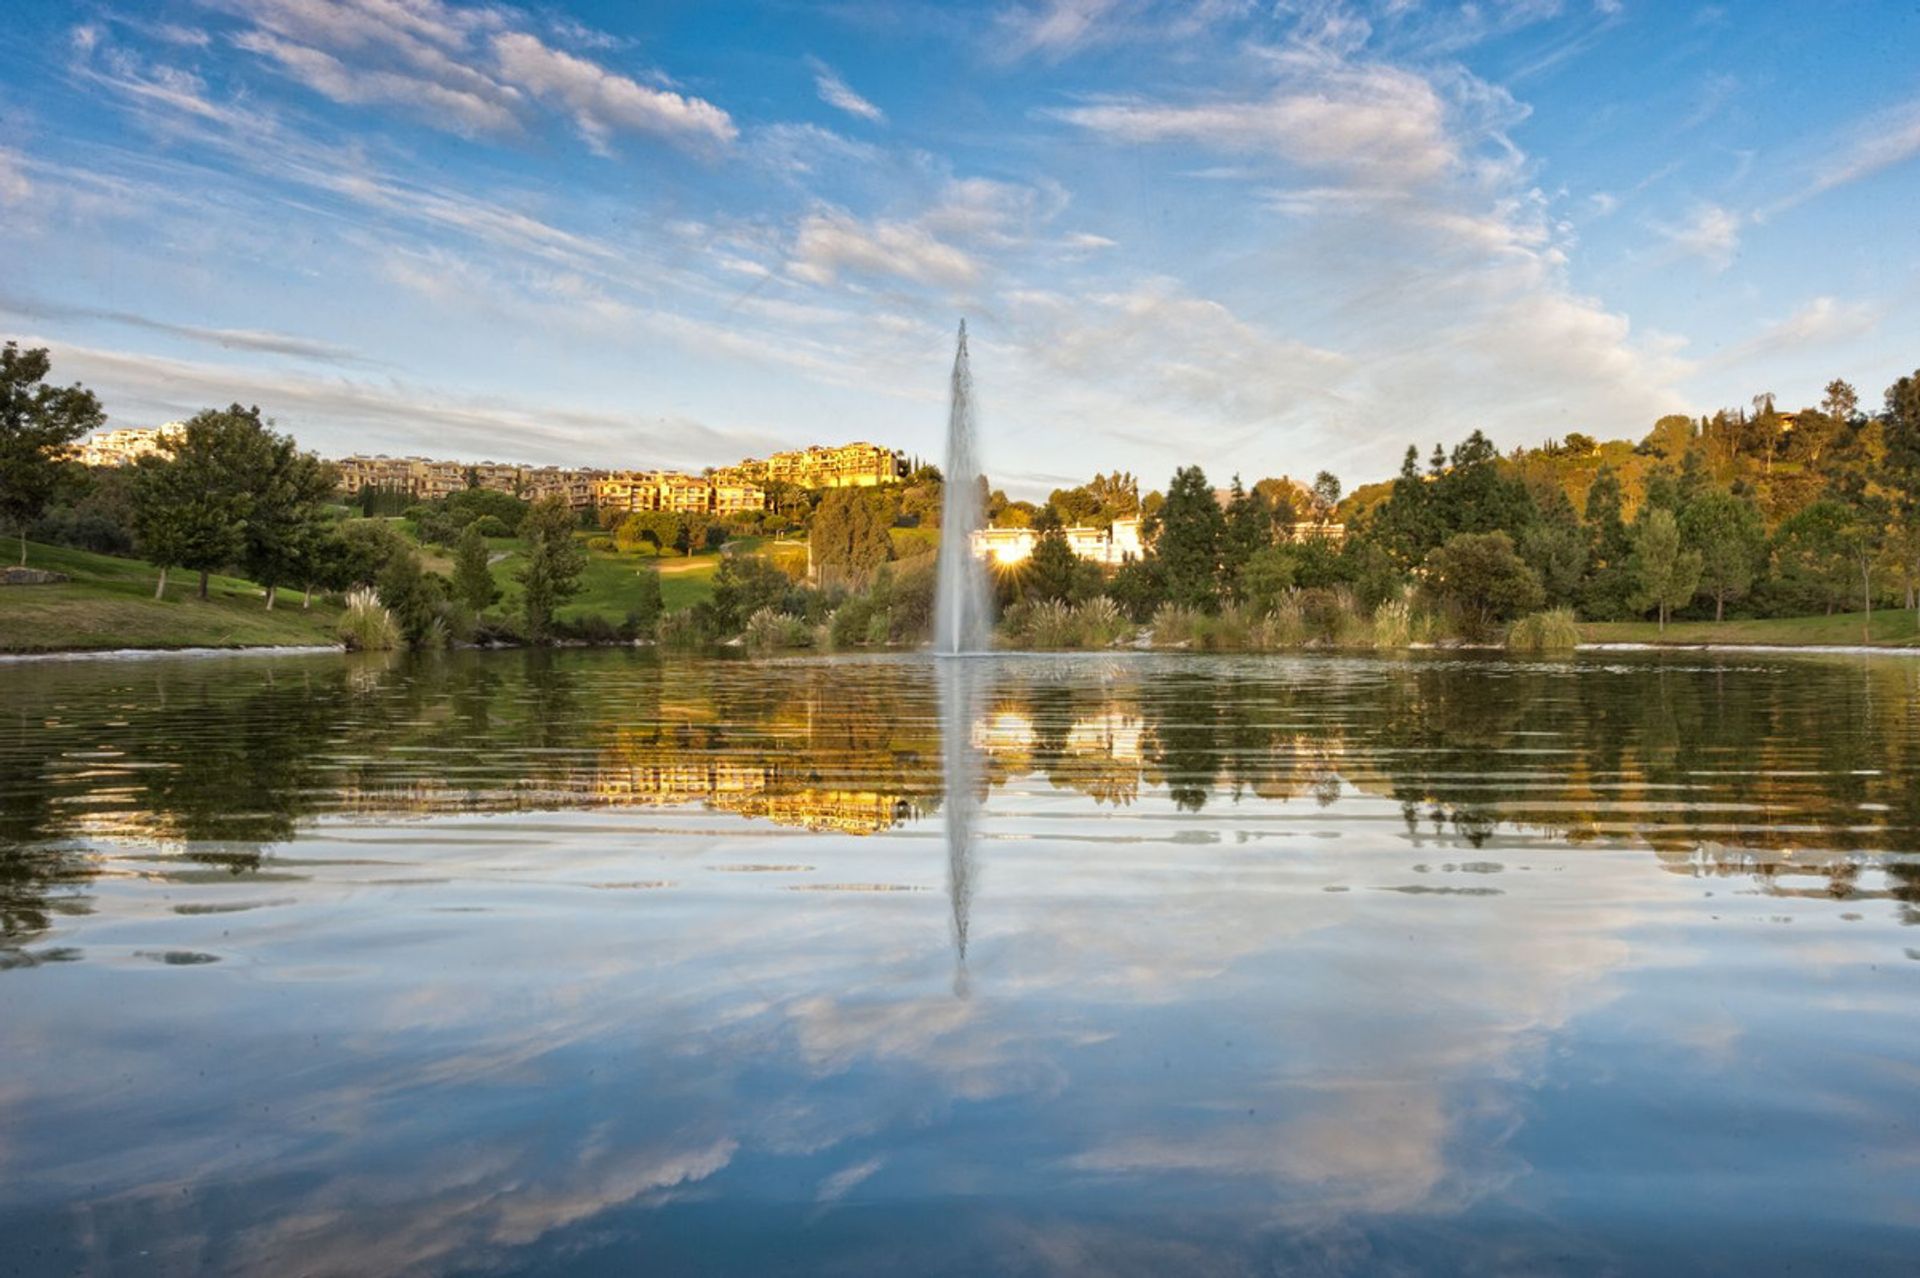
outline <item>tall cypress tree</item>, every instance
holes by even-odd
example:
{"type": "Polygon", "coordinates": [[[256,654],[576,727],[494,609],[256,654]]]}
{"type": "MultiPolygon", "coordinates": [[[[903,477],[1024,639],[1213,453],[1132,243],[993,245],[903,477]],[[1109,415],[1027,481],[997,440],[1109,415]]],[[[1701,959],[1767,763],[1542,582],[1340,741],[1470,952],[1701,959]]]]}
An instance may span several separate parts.
{"type": "Polygon", "coordinates": [[[1161,566],[1168,601],[1210,612],[1217,611],[1220,594],[1221,547],[1225,534],[1225,518],[1203,471],[1197,466],[1177,469],[1163,503],[1151,518],[1149,533],[1154,539],[1154,553],[1161,566]]]}

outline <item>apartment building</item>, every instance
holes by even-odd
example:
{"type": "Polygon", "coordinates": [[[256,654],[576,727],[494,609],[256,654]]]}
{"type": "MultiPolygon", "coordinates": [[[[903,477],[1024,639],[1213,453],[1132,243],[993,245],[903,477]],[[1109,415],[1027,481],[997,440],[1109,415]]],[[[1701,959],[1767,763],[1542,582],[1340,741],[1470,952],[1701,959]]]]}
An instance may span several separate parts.
{"type": "Polygon", "coordinates": [[[474,486],[512,494],[531,500],[557,494],[577,510],[595,505],[598,484],[608,472],[557,467],[531,467],[488,461],[473,463],[412,457],[353,456],[335,460],[341,475],[341,490],[349,496],[369,487],[404,493],[422,502],[441,499],[474,486]]]}
{"type": "Polygon", "coordinates": [[[160,453],[162,439],[176,434],[184,428],[184,422],[170,422],[157,427],[145,428],[123,428],[97,432],[75,445],[70,453],[74,459],[89,467],[116,467],[132,464],[141,457],[160,453]]]}
{"type": "Polygon", "coordinates": [[[865,442],[856,442],[835,447],[812,446],[807,449],[773,454],[763,463],[748,459],[741,467],[764,467],[766,483],[784,482],[803,488],[866,487],[898,482],[907,475],[905,458],[895,451],[865,442]]]}
{"type": "Polygon", "coordinates": [[[621,472],[602,479],[596,486],[595,504],[603,509],[643,512],[661,511],[726,515],[756,512],[766,507],[764,488],[740,481],[722,482],[718,472],[711,477],[669,472],[621,472]]]}

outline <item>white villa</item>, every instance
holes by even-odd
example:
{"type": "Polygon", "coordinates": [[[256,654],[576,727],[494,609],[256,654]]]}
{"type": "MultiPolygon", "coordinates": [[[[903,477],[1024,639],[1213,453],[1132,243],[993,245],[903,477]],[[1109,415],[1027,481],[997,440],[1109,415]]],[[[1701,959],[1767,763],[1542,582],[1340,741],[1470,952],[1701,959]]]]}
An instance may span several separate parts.
{"type": "MultiPolygon", "coordinates": [[[[1110,529],[1093,526],[1073,526],[1063,530],[1070,547],[1078,557],[1105,565],[1117,566],[1144,554],[1139,518],[1116,519],[1110,529]]],[[[990,527],[974,532],[972,542],[974,556],[998,566],[1008,566],[1022,563],[1031,556],[1040,534],[1032,528],[1006,528],[990,527]]]]}

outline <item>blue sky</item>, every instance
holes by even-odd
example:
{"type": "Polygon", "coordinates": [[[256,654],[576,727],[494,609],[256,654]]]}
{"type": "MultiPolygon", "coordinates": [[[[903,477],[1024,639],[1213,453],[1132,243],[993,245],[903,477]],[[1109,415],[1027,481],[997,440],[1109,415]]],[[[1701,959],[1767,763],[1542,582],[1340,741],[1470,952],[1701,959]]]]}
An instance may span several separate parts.
{"type": "Polygon", "coordinates": [[[969,317],[992,475],[1025,494],[1121,465],[1159,486],[1176,463],[1199,461],[1217,478],[1335,470],[1353,484],[1390,473],[1403,449],[1484,429],[1506,447],[1576,431],[1639,436],[1662,411],[1712,411],[1769,390],[1798,405],[1842,375],[1870,402],[1920,360],[1920,11],[1911,0],[1813,5],[1577,0],[1298,2],[1055,0],[990,4],[470,4],[439,0],[12,0],[0,45],[0,331],[55,348],[57,374],[95,386],[118,424],[148,424],[235,399],[259,404],[309,447],[629,466],[714,464],[779,447],[860,437],[936,455],[955,320],[969,317]]]}

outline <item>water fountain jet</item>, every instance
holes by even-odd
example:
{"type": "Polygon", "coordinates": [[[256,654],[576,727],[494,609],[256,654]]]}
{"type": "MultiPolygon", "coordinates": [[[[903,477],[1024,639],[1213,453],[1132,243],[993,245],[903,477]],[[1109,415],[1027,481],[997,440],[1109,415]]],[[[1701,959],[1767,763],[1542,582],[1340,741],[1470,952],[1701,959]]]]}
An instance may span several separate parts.
{"type": "Polygon", "coordinates": [[[965,319],[960,322],[952,374],[941,532],[937,564],[934,651],[941,656],[957,656],[988,651],[991,630],[986,566],[973,554],[974,535],[984,524],[983,472],[978,455],[977,433],[965,319]]]}

